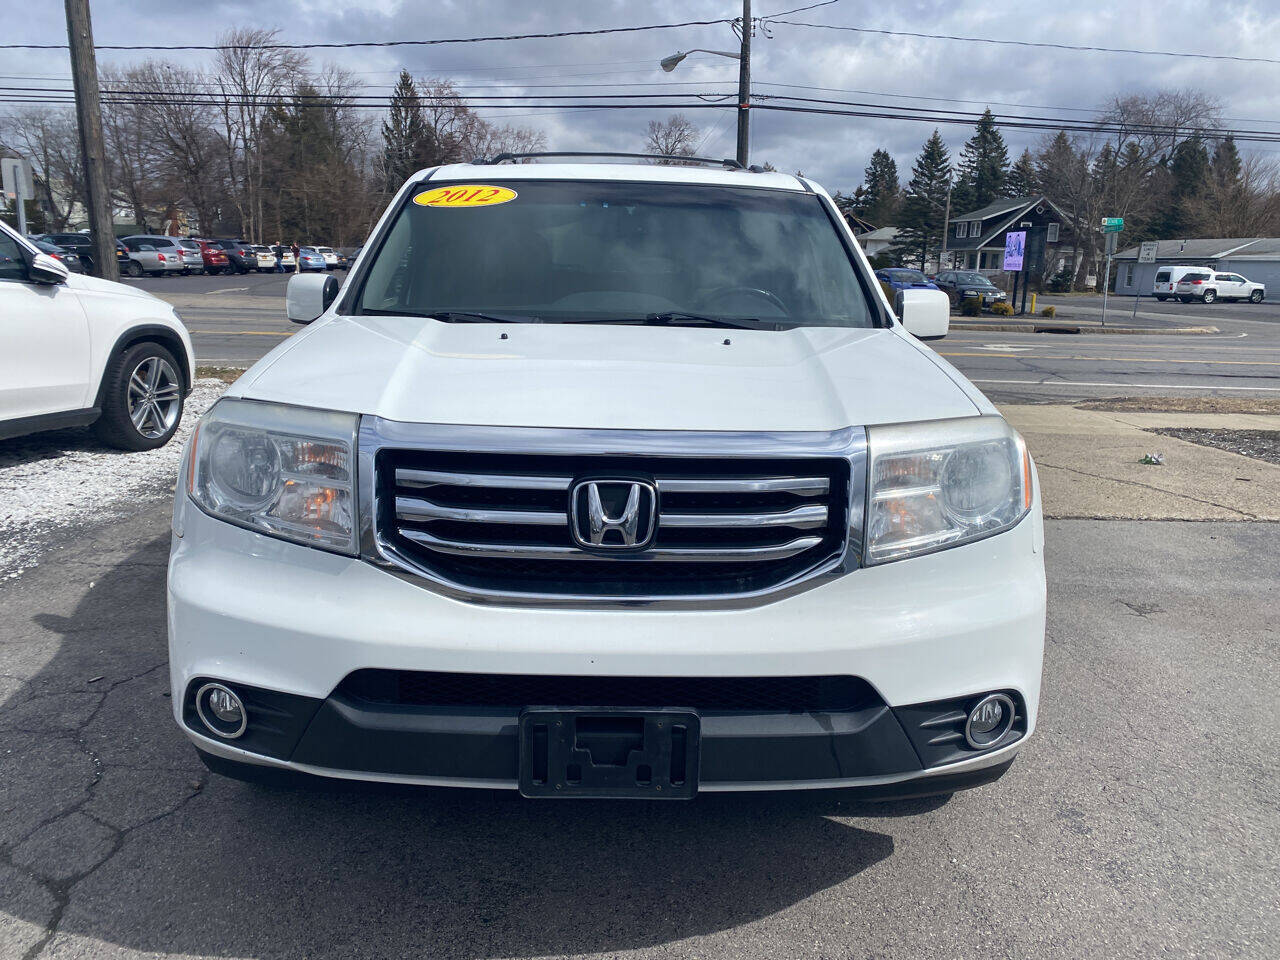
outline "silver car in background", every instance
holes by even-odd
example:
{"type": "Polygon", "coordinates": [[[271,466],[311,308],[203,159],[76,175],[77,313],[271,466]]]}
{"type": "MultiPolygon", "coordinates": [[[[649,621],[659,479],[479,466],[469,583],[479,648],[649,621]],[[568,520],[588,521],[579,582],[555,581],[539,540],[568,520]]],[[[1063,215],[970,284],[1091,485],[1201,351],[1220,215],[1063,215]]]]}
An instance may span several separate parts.
{"type": "MultiPolygon", "coordinates": [[[[121,239],[133,258],[134,253],[154,255],[141,259],[144,271],[155,275],[188,272],[194,267],[183,255],[184,248],[180,245],[177,238],[160,235],[135,235],[121,239]]],[[[197,243],[195,249],[196,260],[203,266],[197,243]]]]}
{"type": "Polygon", "coordinates": [[[196,240],[184,238],[177,239],[179,258],[183,265],[183,274],[188,275],[195,273],[203,274],[205,270],[203,256],[199,244],[196,240]]]}
{"type": "Polygon", "coordinates": [[[125,238],[121,241],[128,253],[129,260],[124,272],[131,277],[140,277],[146,274],[156,276],[174,273],[180,273],[183,269],[183,263],[176,250],[169,247],[159,249],[151,237],[140,236],[125,238]]]}

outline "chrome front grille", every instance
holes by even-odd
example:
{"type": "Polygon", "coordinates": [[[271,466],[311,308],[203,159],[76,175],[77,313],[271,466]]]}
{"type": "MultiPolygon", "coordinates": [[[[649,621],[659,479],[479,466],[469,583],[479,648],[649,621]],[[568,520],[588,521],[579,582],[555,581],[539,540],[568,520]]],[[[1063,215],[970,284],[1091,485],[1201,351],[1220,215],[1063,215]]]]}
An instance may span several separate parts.
{"type": "Polygon", "coordinates": [[[416,444],[383,435],[416,428],[379,421],[372,431],[366,422],[361,433],[362,487],[373,520],[366,553],[454,593],[489,600],[617,600],[625,602],[707,598],[762,597],[820,575],[841,572],[856,564],[863,489],[865,433],[752,435],[753,445],[738,434],[662,434],[421,427],[416,444]],[[577,483],[633,481],[656,490],[653,540],[633,547],[592,546],[574,532],[570,499],[577,483]]]}
{"type": "MultiPolygon", "coordinates": [[[[573,544],[569,531],[568,497],[575,478],[569,475],[494,474],[395,467],[394,472],[394,508],[398,535],[428,550],[455,556],[622,562],[652,561],[714,563],[786,560],[821,545],[831,519],[830,499],[833,477],[691,476],[656,473],[649,475],[660,496],[658,514],[658,540],[653,547],[632,552],[593,552],[573,544]],[[735,508],[716,505],[735,498],[744,502],[735,508]],[[492,495],[474,498],[478,490],[492,495]]],[[[615,471],[615,475],[642,476],[636,470],[615,471]]]]}

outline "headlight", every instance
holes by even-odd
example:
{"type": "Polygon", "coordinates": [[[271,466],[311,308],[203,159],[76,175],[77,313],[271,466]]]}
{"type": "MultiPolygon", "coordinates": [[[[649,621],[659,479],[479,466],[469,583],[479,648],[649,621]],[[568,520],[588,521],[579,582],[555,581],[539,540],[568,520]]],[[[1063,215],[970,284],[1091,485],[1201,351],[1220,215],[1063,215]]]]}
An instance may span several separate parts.
{"type": "Polygon", "coordinates": [[[923,554],[995,534],[1014,526],[1030,510],[1032,498],[1031,464],[1023,439],[999,416],[986,416],[945,421],[868,428],[869,474],[865,563],[872,564],[923,554]]]}
{"type": "Polygon", "coordinates": [[[226,398],[218,402],[202,420],[193,439],[187,481],[188,494],[207,514],[269,535],[349,554],[357,553],[355,474],[354,450],[357,425],[356,415],[226,398]]]}

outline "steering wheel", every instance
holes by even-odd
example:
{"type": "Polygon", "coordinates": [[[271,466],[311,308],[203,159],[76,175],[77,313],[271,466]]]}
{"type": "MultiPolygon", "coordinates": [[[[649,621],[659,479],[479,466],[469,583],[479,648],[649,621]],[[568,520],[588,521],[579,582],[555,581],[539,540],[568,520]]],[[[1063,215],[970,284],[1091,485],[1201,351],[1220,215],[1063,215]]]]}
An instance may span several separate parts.
{"type": "Polygon", "coordinates": [[[745,286],[728,285],[714,289],[700,299],[700,304],[707,304],[731,294],[743,294],[765,300],[775,307],[785,316],[791,316],[785,304],[772,292],[761,288],[745,286]]]}

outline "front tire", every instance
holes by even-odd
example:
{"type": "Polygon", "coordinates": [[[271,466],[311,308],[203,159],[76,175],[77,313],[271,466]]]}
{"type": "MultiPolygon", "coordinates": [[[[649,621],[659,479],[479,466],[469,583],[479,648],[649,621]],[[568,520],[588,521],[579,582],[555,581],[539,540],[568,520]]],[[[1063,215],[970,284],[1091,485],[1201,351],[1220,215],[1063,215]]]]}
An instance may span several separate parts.
{"type": "Polygon", "coordinates": [[[139,278],[143,276],[145,271],[141,264],[134,260],[130,260],[127,265],[125,271],[128,276],[132,278],[139,278]]]}
{"type": "Polygon", "coordinates": [[[179,363],[168,349],[158,343],[149,341],[133,345],[115,358],[104,373],[101,390],[102,414],[93,426],[94,434],[105,444],[122,450],[137,451],[159,448],[171,439],[181,421],[184,404],[184,385],[179,363]]]}
{"type": "Polygon", "coordinates": [[[1256,304],[1261,303],[1264,298],[1264,292],[1260,290],[1251,291],[1249,298],[1249,302],[1256,304]]]}

